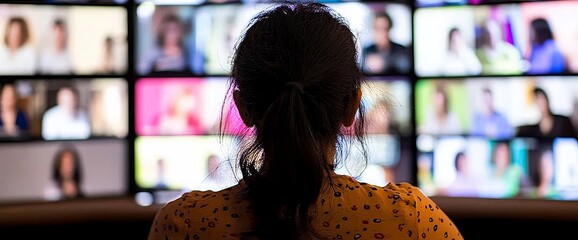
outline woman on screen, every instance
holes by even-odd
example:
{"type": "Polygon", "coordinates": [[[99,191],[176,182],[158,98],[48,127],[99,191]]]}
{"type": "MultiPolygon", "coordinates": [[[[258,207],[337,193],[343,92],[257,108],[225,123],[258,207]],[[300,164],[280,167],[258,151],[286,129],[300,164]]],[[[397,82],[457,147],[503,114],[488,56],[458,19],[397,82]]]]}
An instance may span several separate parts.
{"type": "Polygon", "coordinates": [[[36,54],[31,42],[30,44],[31,38],[29,27],[27,21],[22,17],[15,16],[8,19],[5,29],[3,43],[0,47],[0,75],[31,75],[35,73],[36,69],[36,54]]]}
{"type": "Polygon", "coordinates": [[[82,190],[82,182],[83,178],[82,173],[82,169],[80,155],[72,145],[62,147],[54,156],[52,168],[52,179],[55,189],[51,198],[58,200],[81,198],[85,196],[82,190]]]}
{"type": "Polygon", "coordinates": [[[204,130],[199,119],[200,112],[197,108],[201,105],[197,96],[192,90],[185,87],[174,93],[172,101],[167,106],[153,121],[153,125],[156,126],[157,134],[179,135],[196,134],[202,134],[204,130]]]}
{"type": "Polygon", "coordinates": [[[441,74],[445,76],[462,76],[479,75],[482,71],[482,66],[473,49],[468,45],[463,37],[460,29],[456,28],[451,28],[448,34],[448,45],[446,54],[441,61],[442,66],[441,69],[441,74]]]}
{"type": "Polygon", "coordinates": [[[70,56],[67,45],[68,34],[67,29],[65,22],[61,19],[57,19],[53,21],[52,30],[52,46],[42,52],[40,56],[39,69],[40,74],[61,74],[63,75],[72,73],[71,62],[70,56]]]}
{"type": "Polygon", "coordinates": [[[435,203],[417,188],[407,183],[389,184],[383,187],[360,182],[349,176],[336,174],[335,169],[347,150],[341,147],[349,140],[364,143],[363,121],[355,121],[356,117],[364,118],[361,96],[362,74],[358,66],[357,49],[354,35],[341,17],[330,8],[318,3],[283,3],[258,14],[248,27],[233,57],[230,91],[244,123],[254,134],[243,139],[237,162],[243,177],[236,185],[218,191],[190,191],[171,201],[157,213],[150,229],[148,239],[184,239],[189,238],[210,239],[221,238],[244,239],[382,239],[386,238],[396,239],[463,239],[457,227],[435,203]],[[346,138],[343,128],[357,128],[355,137],[346,138]]]}
{"type": "Polygon", "coordinates": [[[554,39],[554,35],[547,20],[542,18],[538,18],[531,21],[530,26],[530,41],[531,45],[529,57],[530,67],[528,73],[531,74],[551,74],[562,73],[567,70],[567,63],[564,55],[559,48],[556,41],[554,39]]]}
{"type": "Polygon", "coordinates": [[[517,135],[523,137],[577,137],[577,132],[569,117],[553,113],[550,107],[550,101],[548,96],[544,89],[540,88],[535,88],[533,91],[535,101],[541,116],[539,122],[534,124],[519,126],[517,129],[517,135]]]}
{"type": "Polygon", "coordinates": [[[26,114],[18,105],[18,94],[16,90],[16,86],[12,83],[1,84],[0,95],[0,138],[7,137],[21,137],[26,136],[29,126],[28,119],[26,114]]]}
{"type": "Polygon", "coordinates": [[[519,50],[513,45],[503,39],[501,27],[497,21],[490,19],[480,28],[480,36],[477,38],[479,43],[476,52],[476,54],[482,65],[482,74],[520,74],[523,70],[523,59],[519,50]]]}
{"type": "Polygon", "coordinates": [[[420,133],[427,134],[460,134],[462,131],[461,123],[453,111],[450,110],[450,105],[448,95],[445,88],[441,86],[437,86],[435,90],[433,96],[433,110],[425,117],[424,122],[420,129],[420,133]]]}
{"type": "Polygon", "coordinates": [[[142,59],[139,66],[139,72],[142,74],[167,73],[190,73],[189,64],[187,56],[187,52],[183,42],[184,32],[184,27],[182,21],[177,15],[170,14],[162,17],[157,34],[156,42],[157,46],[142,59]]]}

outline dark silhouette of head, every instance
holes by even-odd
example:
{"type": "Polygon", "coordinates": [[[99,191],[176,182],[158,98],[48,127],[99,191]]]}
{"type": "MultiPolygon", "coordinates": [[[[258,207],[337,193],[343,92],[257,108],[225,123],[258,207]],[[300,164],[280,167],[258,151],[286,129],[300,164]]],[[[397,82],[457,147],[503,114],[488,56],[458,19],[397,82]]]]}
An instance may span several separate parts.
{"type": "MultiPolygon", "coordinates": [[[[249,234],[262,239],[293,239],[314,233],[310,225],[309,208],[316,203],[323,186],[339,161],[334,162],[334,155],[343,157],[343,139],[358,139],[363,145],[363,108],[360,104],[361,73],[357,61],[356,39],[344,19],[324,5],[317,3],[286,3],[277,5],[255,16],[236,48],[233,59],[230,90],[243,121],[251,132],[250,143],[243,147],[238,157],[239,164],[243,178],[248,186],[248,196],[254,211],[256,222],[256,230],[249,234]],[[342,137],[354,127],[357,138],[342,137]]],[[[221,132],[226,124],[221,124],[221,132]]]]}
{"type": "Polygon", "coordinates": [[[531,21],[531,41],[536,44],[542,44],[546,41],[552,39],[553,39],[553,34],[550,26],[547,20],[542,18],[538,18],[531,21]]]}

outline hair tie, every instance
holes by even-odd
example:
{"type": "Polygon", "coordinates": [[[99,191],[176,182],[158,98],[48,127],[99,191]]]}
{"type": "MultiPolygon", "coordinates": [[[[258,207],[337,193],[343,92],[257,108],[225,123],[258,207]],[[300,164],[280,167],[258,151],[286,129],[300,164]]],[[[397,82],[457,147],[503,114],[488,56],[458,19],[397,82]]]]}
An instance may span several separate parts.
{"type": "Polygon", "coordinates": [[[302,95],[304,92],[304,88],[303,84],[296,82],[288,82],[285,84],[285,88],[296,88],[302,95]]]}

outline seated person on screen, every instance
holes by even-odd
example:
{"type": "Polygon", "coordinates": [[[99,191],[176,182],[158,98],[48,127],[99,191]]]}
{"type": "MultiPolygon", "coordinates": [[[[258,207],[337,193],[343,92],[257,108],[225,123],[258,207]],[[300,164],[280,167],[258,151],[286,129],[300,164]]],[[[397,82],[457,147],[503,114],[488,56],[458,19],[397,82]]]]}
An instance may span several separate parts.
{"type": "Polygon", "coordinates": [[[394,42],[390,39],[390,31],[393,25],[392,19],[385,11],[375,13],[373,24],[373,28],[374,42],[370,45],[364,48],[362,53],[363,61],[363,72],[366,73],[379,75],[390,74],[401,74],[408,73],[410,66],[410,53],[407,47],[394,42]]]}
{"type": "Polygon", "coordinates": [[[448,196],[473,197],[478,197],[478,189],[479,181],[472,176],[472,174],[469,159],[465,152],[461,151],[456,154],[454,161],[455,170],[456,170],[455,177],[451,184],[444,188],[439,190],[438,194],[448,196]]]}
{"type": "Polygon", "coordinates": [[[481,187],[480,194],[483,197],[508,198],[515,197],[520,194],[523,183],[523,172],[520,166],[513,163],[511,159],[510,144],[505,141],[499,141],[494,145],[491,156],[491,170],[489,175],[482,185],[481,187]]]}
{"type": "Polygon", "coordinates": [[[368,109],[366,116],[366,133],[371,134],[398,134],[398,129],[395,123],[395,119],[390,119],[393,117],[390,111],[391,105],[388,100],[384,99],[379,101],[368,109]]]}
{"type": "Polygon", "coordinates": [[[174,72],[187,73],[189,72],[189,64],[186,49],[183,42],[184,32],[184,28],[180,18],[176,15],[170,15],[163,16],[158,31],[156,41],[156,47],[146,54],[139,64],[139,74],[148,74],[174,72]]]}
{"type": "Polygon", "coordinates": [[[495,139],[504,139],[513,136],[514,132],[514,128],[510,125],[508,121],[503,114],[497,111],[494,107],[492,91],[488,88],[483,89],[482,101],[483,107],[482,111],[475,113],[471,127],[470,134],[476,136],[482,136],[489,137],[495,139]]]}
{"type": "Polygon", "coordinates": [[[343,127],[358,127],[354,140],[364,142],[363,124],[354,124],[357,113],[363,118],[363,113],[359,111],[361,96],[362,73],[358,67],[355,37],[349,28],[331,8],[318,3],[285,3],[274,6],[257,15],[249,26],[237,48],[232,62],[231,93],[245,126],[254,128],[254,135],[238,135],[242,138],[238,158],[242,179],[235,185],[219,191],[190,191],[165,205],[156,215],[150,228],[148,239],[184,239],[188,238],[213,239],[329,239],[337,238],[380,239],[387,237],[394,239],[463,239],[457,227],[435,203],[417,188],[407,183],[391,184],[382,187],[360,182],[348,176],[336,174],[334,170],[346,151],[340,147],[344,136],[343,127]]]}
{"type": "Polygon", "coordinates": [[[57,19],[53,22],[52,29],[53,36],[52,43],[53,45],[43,51],[40,56],[39,67],[39,72],[42,74],[72,74],[70,55],[68,49],[68,35],[67,28],[64,21],[61,19],[57,19]]]}
{"type": "Polygon", "coordinates": [[[47,193],[47,198],[55,200],[72,199],[84,197],[84,193],[82,190],[82,184],[83,176],[80,155],[76,149],[73,146],[69,145],[67,146],[63,146],[54,156],[52,164],[52,173],[51,175],[53,186],[47,193]]]}
{"type": "Polygon", "coordinates": [[[554,168],[554,158],[553,153],[551,148],[551,144],[548,145],[541,148],[538,157],[538,162],[536,168],[535,176],[532,180],[535,187],[535,189],[532,195],[533,197],[542,198],[553,198],[557,197],[559,193],[554,186],[555,169],[554,168]]]}
{"type": "Polygon", "coordinates": [[[515,46],[503,39],[501,27],[497,21],[490,19],[480,27],[480,35],[478,38],[478,43],[476,54],[482,65],[482,74],[522,74],[524,61],[520,52],[515,46]]]}
{"type": "Polygon", "coordinates": [[[567,63],[566,58],[560,49],[555,39],[549,23],[546,19],[538,18],[531,21],[530,28],[530,39],[531,45],[529,57],[530,67],[527,73],[532,74],[553,74],[566,72],[567,68],[567,63]]]}
{"type": "Polygon", "coordinates": [[[462,130],[461,124],[458,119],[454,112],[450,110],[450,105],[447,92],[445,88],[441,86],[437,86],[435,90],[433,95],[433,99],[434,109],[425,116],[424,122],[420,129],[420,133],[425,134],[460,134],[462,130]]]}
{"type": "Polygon", "coordinates": [[[523,137],[577,137],[577,132],[569,117],[552,113],[549,98],[545,91],[541,88],[534,88],[533,93],[537,106],[540,112],[540,119],[538,123],[534,124],[519,126],[517,130],[517,135],[523,137]]]}
{"type": "Polygon", "coordinates": [[[194,134],[202,134],[204,130],[198,117],[199,113],[197,109],[200,105],[198,97],[194,94],[192,89],[186,88],[181,88],[173,97],[172,101],[162,113],[155,117],[153,124],[157,130],[157,134],[181,135],[194,134]]]}
{"type": "Polygon", "coordinates": [[[0,46],[0,75],[31,75],[35,73],[36,69],[36,55],[35,50],[31,41],[31,36],[29,26],[25,19],[22,17],[15,16],[8,19],[5,29],[3,42],[0,46]]]}
{"type": "Polygon", "coordinates": [[[57,92],[56,101],[56,105],[47,110],[44,114],[42,120],[42,137],[47,140],[66,139],[87,139],[91,134],[91,127],[88,114],[85,110],[79,106],[79,99],[78,92],[71,87],[62,87],[57,92]]]}
{"type": "Polygon", "coordinates": [[[25,112],[18,105],[18,94],[15,85],[12,83],[3,83],[5,84],[0,84],[1,88],[0,89],[0,138],[7,137],[22,137],[26,136],[29,128],[28,118],[25,112]]]}
{"type": "Polygon", "coordinates": [[[448,76],[460,76],[479,75],[482,71],[482,66],[474,51],[466,42],[460,29],[456,28],[451,28],[448,34],[448,47],[445,56],[440,60],[441,66],[441,75],[448,76]]]}

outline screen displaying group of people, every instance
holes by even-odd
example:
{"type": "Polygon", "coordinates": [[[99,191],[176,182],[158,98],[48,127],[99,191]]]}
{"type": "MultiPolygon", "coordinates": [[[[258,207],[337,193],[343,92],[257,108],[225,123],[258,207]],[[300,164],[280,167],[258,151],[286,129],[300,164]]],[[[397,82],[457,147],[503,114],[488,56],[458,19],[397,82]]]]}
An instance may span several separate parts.
{"type": "Polygon", "coordinates": [[[21,4],[0,4],[0,37],[0,75],[87,75],[92,74],[115,75],[126,73],[128,48],[127,39],[127,12],[125,8],[120,6],[62,6],[21,4]],[[97,24],[102,22],[113,22],[116,24],[97,24]]]}
{"type": "Polygon", "coordinates": [[[417,82],[415,90],[416,102],[416,118],[418,134],[446,135],[466,135],[486,137],[492,139],[508,139],[514,137],[578,137],[578,77],[569,77],[544,76],[539,77],[476,78],[443,80],[422,80],[417,82]]]}
{"type": "Polygon", "coordinates": [[[578,10],[578,1],[546,1],[544,2],[529,2],[514,4],[471,6],[421,8],[416,11],[414,16],[415,36],[415,70],[418,76],[464,76],[487,75],[532,75],[578,73],[578,50],[574,47],[578,42],[575,37],[578,33],[578,29],[568,22],[578,10]]]}
{"type": "Polygon", "coordinates": [[[461,197],[512,198],[574,199],[578,199],[578,141],[574,138],[560,138],[548,139],[518,138],[502,141],[493,141],[481,138],[471,137],[443,137],[420,140],[430,143],[419,145],[420,155],[418,159],[418,181],[430,195],[461,197]]]}
{"type": "Polygon", "coordinates": [[[40,138],[47,140],[84,139],[91,137],[107,137],[124,138],[128,132],[128,88],[125,79],[82,79],[80,80],[20,80],[0,83],[0,138],[4,140],[26,140],[40,138]]]}
{"type": "MultiPolygon", "coordinates": [[[[137,34],[137,74],[142,75],[167,75],[182,74],[209,75],[228,75],[231,55],[238,38],[255,13],[268,7],[269,4],[246,5],[242,4],[183,6],[157,5],[152,12],[147,4],[138,5],[137,13],[138,17],[137,26],[139,30],[137,34]]],[[[333,8],[349,21],[350,26],[358,37],[360,57],[359,62],[365,74],[373,75],[406,75],[410,73],[412,64],[411,55],[412,36],[411,29],[411,9],[408,5],[396,3],[369,3],[348,2],[344,3],[328,3],[333,8]]]]}

